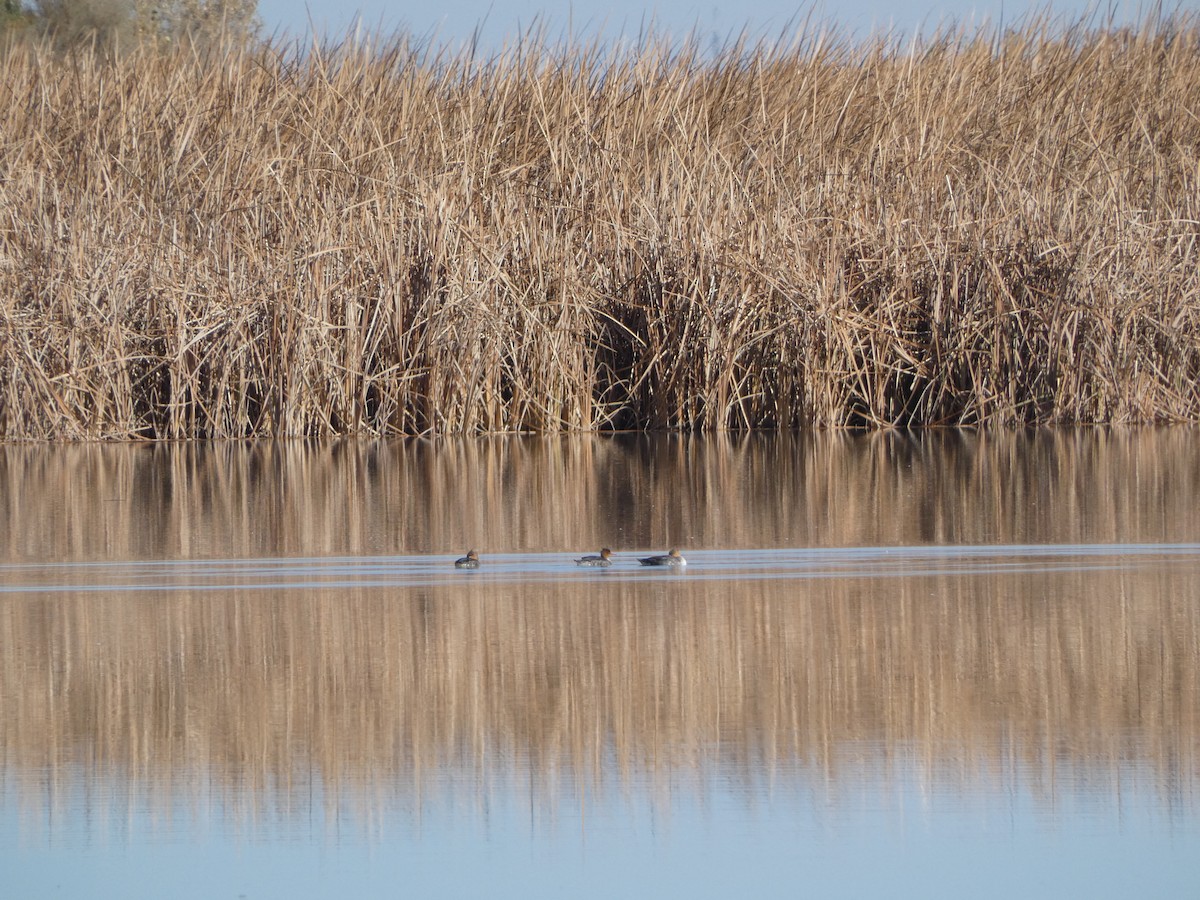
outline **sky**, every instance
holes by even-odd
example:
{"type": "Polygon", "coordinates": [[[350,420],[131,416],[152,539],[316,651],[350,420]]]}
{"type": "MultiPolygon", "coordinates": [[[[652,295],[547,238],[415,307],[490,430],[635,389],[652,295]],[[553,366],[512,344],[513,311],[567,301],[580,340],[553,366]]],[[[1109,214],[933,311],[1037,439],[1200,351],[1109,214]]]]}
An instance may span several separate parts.
{"type": "MultiPolygon", "coordinates": [[[[760,0],[747,4],[724,2],[697,3],[674,0],[647,3],[630,0],[580,0],[574,3],[547,3],[536,0],[436,0],[421,2],[386,0],[259,0],[259,12],[267,33],[303,35],[312,27],[329,37],[347,36],[356,24],[369,34],[386,36],[403,31],[441,46],[456,47],[467,43],[475,33],[484,50],[495,50],[539,22],[551,37],[575,36],[635,39],[645,24],[653,22],[657,31],[675,38],[694,32],[705,42],[719,45],[743,31],[756,38],[790,37],[806,19],[860,40],[881,33],[906,36],[954,23],[973,29],[981,25],[1011,25],[1038,11],[1049,11],[1050,17],[1073,22],[1092,14],[1100,24],[1112,9],[1118,21],[1136,21],[1148,3],[1087,0],[877,0],[825,0],[804,4],[782,0],[760,0]]],[[[1200,0],[1164,0],[1164,9],[1200,10],[1200,0]]]]}

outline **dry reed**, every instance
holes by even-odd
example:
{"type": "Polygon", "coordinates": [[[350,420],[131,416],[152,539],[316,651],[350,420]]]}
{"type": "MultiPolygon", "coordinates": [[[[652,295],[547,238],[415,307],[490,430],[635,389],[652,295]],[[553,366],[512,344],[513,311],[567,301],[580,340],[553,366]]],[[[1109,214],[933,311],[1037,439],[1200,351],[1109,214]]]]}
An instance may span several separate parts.
{"type": "Polygon", "coordinates": [[[742,429],[765,427],[1193,421],[1200,418],[1200,31],[1188,15],[1124,30],[1030,24],[1012,34],[949,34],[908,48],[815,36],[789,47],[733,45],[714,57],[653,42],[630,54],[527,42],[492,60],[404,44],[300,49],[263,46],[197,54],[140,50],[107,60],[20,43],[0,51],[0,439],[463,433],[621,428],[742,429]]]}

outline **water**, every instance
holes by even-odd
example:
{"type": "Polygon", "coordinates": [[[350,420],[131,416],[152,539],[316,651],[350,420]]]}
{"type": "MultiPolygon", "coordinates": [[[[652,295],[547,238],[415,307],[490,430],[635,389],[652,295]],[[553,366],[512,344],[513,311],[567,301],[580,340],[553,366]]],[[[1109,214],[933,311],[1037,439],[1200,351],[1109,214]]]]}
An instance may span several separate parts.
{"type": "Polygon", "coordinates": [[[1189,896],[1200,882],[1200,454],[1190,430],[723,438],[575,438],[310,444],[0,447],[0,897],[549,896],[1189,896]],[[684,573],[641,568],[635,557],[679,545],[690,562],[684,573]],[[580,570],[570,559],[609,545],[616,551],[612,569],[580,570]],[[474,546],[485,562],[477,573],[453,570],[452,560],[474,546]]]}

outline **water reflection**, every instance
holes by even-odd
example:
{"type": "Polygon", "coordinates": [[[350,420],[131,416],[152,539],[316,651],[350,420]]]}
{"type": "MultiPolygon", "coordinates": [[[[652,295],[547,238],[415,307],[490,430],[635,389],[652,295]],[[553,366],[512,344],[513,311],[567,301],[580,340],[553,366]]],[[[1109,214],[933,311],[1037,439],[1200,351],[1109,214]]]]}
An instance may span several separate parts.
{"type": "MultiPolygon", "coordinates": [[[[415,791],[453,770],[477,787],[518,778],[527,768],[594,785],[676,775],[680,770],[752,782],[783,769],[836,786],[840,770],[870,749],[881,761],[919,746],[931,771],[1019,771],[1049,798],[1061,793],[1056,773],[1086,771],[1120,795],[1122,764],[1136,757],[1166,798],[1194,798],[1200,702],[1200,608],[1195,602],[1200,553],[1181,569],[1051,571],[1025,575],[994,571],[926,577],[753,582],[661,577],[617,581],[596,577],[555,584],[484,582],[389,590],[66,595],[6,604],[0,620],[0,689],[5,700],[3,752],[8,774],[31,773],[42,791],[69,793],[75,779],[131,773],[166,801],[182,789],[180,773],[216,772],[230,794],[272,792],[317,777],[328,796],[362,798],[387,785],[415,791]]],[[[533,792],[556,795],[554,779],[539,778],[533,792]]]]}
{"type": "Polygon", "coordinates": [[[950,544],[1192,542],[1200,535],[1200,450],[1191,429],[992,433],[747,435],[722,437],[644,436],[258,443],[41,446],[0,445],[0,561],[220,558],[441,553],[528,551],[593,552],[598,546],[704,549],[950,544]]]}
{"type": "Polygon", "coordinates": [[[937,796],[1014,817],[1027,802],[1064,828],[1081,809],[1162,819],[1195,836],[1200,782],[1200,453],[1187,432],[696,439],[650,438],[140,447],[0,447],[0,808],[19,809],[22,833],[55,835],[84,821],[157,822],[150,833],[215,809],[215,819],[310,841],[338,822],[377,839],[385,822],[528,820],[532,844],[563,828],[590,835],[626,800],[655,820],[722,809],[721,796],[753,809],[792,796],[786,821],[881,808],[904,822],[907,796],[923,809],[937,796]],[[687,574],[641,570],[632,556],[678,543],[690,549],[687,574]],[[604,544],[618,548],[617,566],[594,572],[575,569],[571,555],[604,544]],[[449,560],[478,544],[490,569],[456,573],[449,560]]]}

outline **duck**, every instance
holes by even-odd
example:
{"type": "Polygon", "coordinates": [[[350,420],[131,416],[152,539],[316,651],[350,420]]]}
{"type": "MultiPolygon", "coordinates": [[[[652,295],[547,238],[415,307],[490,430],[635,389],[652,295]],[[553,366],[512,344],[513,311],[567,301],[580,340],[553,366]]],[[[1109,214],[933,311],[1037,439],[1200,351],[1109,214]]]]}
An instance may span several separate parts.
{"type": "Polygon", "coordinates": [[[608,567],[612,565],[611,558],[612,552],[610,548],[605,547],[601,549],[599,555],[586,555],[580,558],[575,559],[576,565],[583,567],[608,567]]]}
{"type": "Polygon", "coordinates": [[[480,560],[477,552],[472,548],[465,556],[456,560],[454,564],[455,568],[460,569],[477,569],[480,565],[480,560]]]}
{"type": "Polygon", "coordinates": [[[673,548],[667,554],[661,555],[657,555],[644,558],[639,558],[639,563],[644,566],[658,566],[681,567],[686,565],[686,561],[678,549],[673,548]]]}

